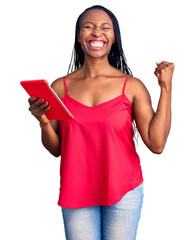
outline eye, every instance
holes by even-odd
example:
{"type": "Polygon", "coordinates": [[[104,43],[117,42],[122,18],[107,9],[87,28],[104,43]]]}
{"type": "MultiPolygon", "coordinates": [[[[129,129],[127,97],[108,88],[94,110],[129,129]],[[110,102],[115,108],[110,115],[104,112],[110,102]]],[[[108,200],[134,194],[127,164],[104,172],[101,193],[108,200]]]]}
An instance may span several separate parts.
{"type": "Polygon", "coordinates": [[[83,28],[92,28],[94,27],[88,25],[83,28]]]}

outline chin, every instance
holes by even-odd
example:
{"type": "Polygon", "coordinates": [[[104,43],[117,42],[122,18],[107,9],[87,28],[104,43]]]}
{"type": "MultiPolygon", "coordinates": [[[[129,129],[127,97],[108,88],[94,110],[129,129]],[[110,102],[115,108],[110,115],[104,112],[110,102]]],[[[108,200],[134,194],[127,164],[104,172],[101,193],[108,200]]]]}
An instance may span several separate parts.
{"type": "Polygon", "coordinates": [[[103,54],[101,53],[93,53],[95,54],[88,53],[86,54],[85,52],[85,58],[89,57],[92,58],[96,59],[100,58],[98,59],[104,58],[108,58],[108,53],[103,54]]]}

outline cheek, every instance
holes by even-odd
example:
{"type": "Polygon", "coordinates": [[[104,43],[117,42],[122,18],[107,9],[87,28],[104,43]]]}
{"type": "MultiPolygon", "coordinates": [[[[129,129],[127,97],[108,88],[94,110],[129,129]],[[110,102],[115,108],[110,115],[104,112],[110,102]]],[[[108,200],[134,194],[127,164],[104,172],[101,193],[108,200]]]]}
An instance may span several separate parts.
{"type": "Polygon", "coordinates": [[[106,37],[108,38],[111,43],[111,44],[115,42],[115,35],[112,33],[108,33],[106,37]]]}
{"type": "Polygon", "coordinates": [[[81,34],[80,33],[77,37],[78,42],[81,44],[81,48],[83,51],[83,43],[84,45],[83,40],[83,35],[81,34]]]}
{"type": "Polygon", "coordinates": [[[110,46],[111,45],[115,43],[115,36],[112,34],[111,33],[108,37],[109,41],[110,46]]]}
{"type": "Polygon", "coordinates": [[[81,42],[83,37],[82,34],[83,33],[79,33],[77,36],[78,43],[79,42],[81,42]]]}

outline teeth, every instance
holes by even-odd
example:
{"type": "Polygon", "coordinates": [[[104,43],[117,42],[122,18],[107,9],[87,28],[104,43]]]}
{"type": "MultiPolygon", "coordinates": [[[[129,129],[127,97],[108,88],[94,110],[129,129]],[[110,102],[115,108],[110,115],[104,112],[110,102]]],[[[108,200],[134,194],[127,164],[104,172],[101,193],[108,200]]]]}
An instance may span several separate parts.
{"type": "Polygon", "coordinates": [[[102,47],[104,44],[104,42],[102,41],[89,41],[89,45],[92,47],[102,47]]]}

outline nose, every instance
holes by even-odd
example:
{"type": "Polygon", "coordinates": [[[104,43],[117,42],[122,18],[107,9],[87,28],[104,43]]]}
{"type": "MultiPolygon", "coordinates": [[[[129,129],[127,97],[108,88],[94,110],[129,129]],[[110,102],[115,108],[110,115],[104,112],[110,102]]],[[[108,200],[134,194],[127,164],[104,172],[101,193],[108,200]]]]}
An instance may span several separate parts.
{"type": "Polygon", "coordinates": [[[93,32],[92,35],[93,36],[97,38],[101,36],[102,34],[98,32],[93,32]]]}
{"type": "Polygon", "coordinates": [[[96,28],[94,29],[93,30],[92,35],[96,37],[103,35],[102,34],[100,29],[98,28],[99,29],[96,28]]]}

